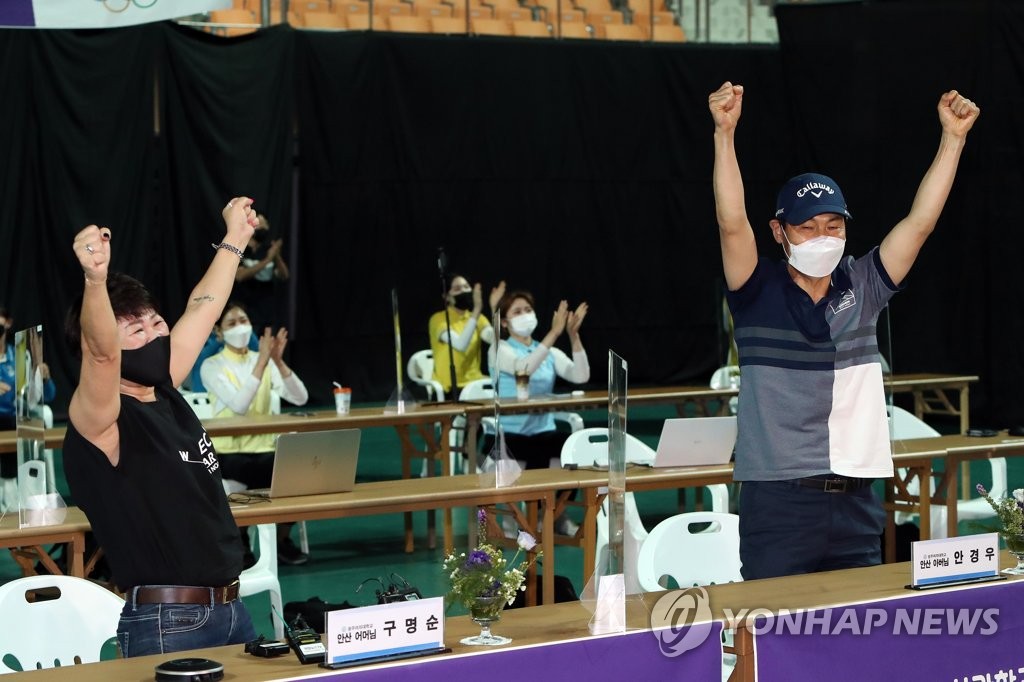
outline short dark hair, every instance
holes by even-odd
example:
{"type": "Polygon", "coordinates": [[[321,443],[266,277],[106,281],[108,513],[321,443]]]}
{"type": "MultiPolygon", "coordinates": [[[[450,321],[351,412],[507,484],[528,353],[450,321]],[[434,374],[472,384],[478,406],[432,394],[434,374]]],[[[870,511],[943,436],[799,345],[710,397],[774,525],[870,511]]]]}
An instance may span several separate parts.
{"type": "MultiPolygon", "coordinates": [[[[139,280],[122,273],[110,272],[105,283],[115,319],[120,320],[136,317],[150,310],[160,314],[159,304],[156,299],[139,280]]],[[[81,349],[81,324],[82,294],[76,297],[68,311],[65,320],[65,339],[69,348],[76,357],[80,357],[81,349]]]]}
{"type": "Polygon", "coordinates": [[[217,324],[218,328],[220,326],[228,312],[236,308],[242,310],[248,317],[248,310],[246,305],[237,299],[235,300],[230,300],[223,309],[221,314],[218,319],[217,324]]]}
{"type": "MultiPolygon", "coordinates": [[[[450,292],[450,291],[455,279],[460,278],[466,279],[467,283],[470,282],[468,278],[462,274],[457,272],[447,274],[446,281],[447,287],[446,291],[450,292]]],[[[469,285],[472,286],[472,284],[469,285]]]]}

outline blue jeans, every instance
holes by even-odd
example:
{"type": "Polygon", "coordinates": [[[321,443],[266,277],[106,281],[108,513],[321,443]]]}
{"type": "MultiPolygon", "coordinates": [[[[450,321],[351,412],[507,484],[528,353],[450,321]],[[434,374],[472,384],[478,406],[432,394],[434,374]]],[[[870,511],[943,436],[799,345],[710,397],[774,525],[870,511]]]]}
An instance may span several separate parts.
{"type": "Polygon", "coordinates": [[[744,481],[741,488],[739,510],[740,551],[743,579],[748,580],[880,564],[881,560],[880,536],[884,528],[885,513],[870,486],[846,493],[826,492],[802,486],[793,481],[744,481]]]}
{"type": "Polygon", "coordinates": [[[240,598],[226,604],[134,604],[134,589],[127,592],[116,635],[124,658],[144,655],[169,653],[232,644],[243,644],[257,638],[249,613],[240,598]]]}

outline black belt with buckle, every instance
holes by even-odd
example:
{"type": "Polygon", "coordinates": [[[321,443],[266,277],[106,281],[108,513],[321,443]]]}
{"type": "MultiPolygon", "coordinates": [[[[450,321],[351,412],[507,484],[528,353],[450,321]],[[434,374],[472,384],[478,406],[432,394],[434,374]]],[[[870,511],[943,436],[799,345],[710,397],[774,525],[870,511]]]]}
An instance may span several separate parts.
{"type": "Polygon", "coordinates": [[[874,479],[866,478],[858,478],[835,475],[826,475],[796,479],[795,482],[799,485],[830,493],[849,493],[870,486],[874,481],[874,479]]]}

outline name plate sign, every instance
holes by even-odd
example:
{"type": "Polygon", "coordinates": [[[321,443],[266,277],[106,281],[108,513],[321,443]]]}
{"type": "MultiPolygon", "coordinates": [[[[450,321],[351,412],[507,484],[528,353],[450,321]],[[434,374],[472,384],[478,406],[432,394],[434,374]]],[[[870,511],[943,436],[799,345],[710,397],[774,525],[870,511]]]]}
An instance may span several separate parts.
{"type": "Polygon", "coordinates": [[[912,543],[912,583],[910,587],[920,589],[957,582],[991,580],[999,578],[998,539],[997,532],[959,537],[934,539],[912,543]]]}
{"type": "Polygon", "coordinates": [[[441,597],[375,605],[352,609],[341,609],[327,612],[325,635],[327,646],[326,666],[356,662],[366,659],[402,658],[444,649],[444,601],[441,597]]]}

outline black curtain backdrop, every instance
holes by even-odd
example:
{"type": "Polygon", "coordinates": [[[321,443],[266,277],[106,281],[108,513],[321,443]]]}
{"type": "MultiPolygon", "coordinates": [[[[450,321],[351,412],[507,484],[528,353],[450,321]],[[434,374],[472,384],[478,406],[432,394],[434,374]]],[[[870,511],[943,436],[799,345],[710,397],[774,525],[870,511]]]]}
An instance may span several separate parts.
{"type": "Polygon", "coordinates": [[[225,230],[221,212],[227,200],[238,195],[254,198],[254,207],[271,221],[271,238],[282,237],[291,213],[293,74],[294,33],[284,25],[231,41],[170,23],[163,28],[164,49],[155,65],[159,83],[161,172],[157,186],[161,240],[151,256],[152,272],[144,281],[160,290],[170,319],[178,319],[189,294],[207,268],[214,253],[210,245],[221,242],[225,230]]]}
{"type": "Polygon", "coordinates": [[[9,304],[17,329],[43,322],[47,341],[46,356],[58,385],[57,415],[64,411],[79,370],[63,344],[63,318],[70,301],[82,292],[83,275],[70,246],[76,232],[89,223],[111,226],[114,249],[111,262],[116,269],[137,273],[149,252],[153,208],[152,181],[157,163],[152,133],[154,56],[163,27],[148,26],[129,31],[37,31],[15,30],[0,32],[0,53],[4,53],[0,90],[3,104],[2,149],[4,175],[0,180],[0,235],[3,289],[0,298],[9,304]]]}
{"type": "MultiPolygon", "coordinates": [[[[775,49],[656,48],[609,44],[450,40],[429,36],[299,34],[297,103],[300,143],[300,198],[303,239],[298,268],[306,280],[326,285],[302,288],[297,334],[317,348],[309,357],[327,358],[330,379],[380,388],[373,393],[382,398],[395,385],[389,290],[399,288],[405,354],[428,346],[427,317],[440,308],[441,290],[435,252],[444,246],[452,268],[488,289],[500,280],[535,293],[543,335],[559,299],[592,306],[581,335],[591,357],[593,385],[606,385],[607,348],[628,359],[633,383],[698,381],[708,376],[719,363],[717,290],[721,269],[713,204],[710,200],[711,127],[705,99],[711,87],[731,74],[776,92],[782,86],[775,49]],[[331,77],[340,70],[351,78],[331,77]]],[[[745,131],[752,177],[767,173],[771,188],[780,181],[753,151],[760,149],[768,159],[786,156],[789,126],[764,127],[781,119],[780,100],[765,98],[751,104],[751,125],[745,131]]]]}
{"type": "Polygon", "coordinates": [[[93,221],[114,230],[114,267],[142,277],[176,318],[223,232],[219,209],[233,194],[253,195],[280,235],[298,218],[286,247],[297,296],[290,360],[318,402],[327,403],[332,379],[353,386],[357,401],[386,399],[395,386],[389,291],[399,289],[404,356],[427,346],[426,319],[441,305],[436,248],[445,247],[452,268],[489,288],[500,279],[536,294],[543,330],[559,298],[592,304],[582,335],[593,365],[592,386],[605,385],[605,351],[612,348],[630,362],[630,384],[703,383],[724,356],[718,325],[721,269],[711,187],[712,131],[706,96],[728,78],[747,87],[738,141],[750,215],[764,253],[778,253],[767,228],[778,186],[793,173],[815,169],[837,177],[851,204],[850,252],[863,253],[906,213],[940,138],[935,106],[942,91],[957,87],[983,106],[943,218],[892,307],[894,370],[978,373],[983,381],[971,391],[974,421],[1003,426],[1024,422],[1024,401],[1017,394],[1023,364],[1016,264],[1023,240],[1013,215],[1021,181],[1022,134],[1014,118],[1024,96],[1024,14],[1016,3],[935,1],[779,6],[780,47],[612,44],[383,34],[305,33],[281,27],[231,41],[164,24],[111,31],[0,31],[0,91],[5,125],[0,127],[0,301],[7,300],[19,326],[42,321],[48,329],[47,354],[58,378],[60,419],[78,372],[57,337],[65,308],[81,288],[81,275],[69,247],[76,230],[93,221]],[[294,169],[298,169],[297,204],[292,206],[294,169]]]}

